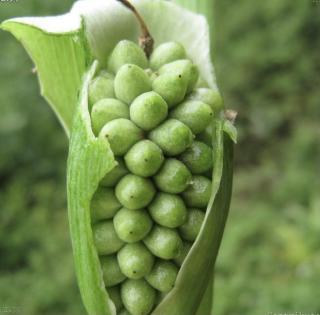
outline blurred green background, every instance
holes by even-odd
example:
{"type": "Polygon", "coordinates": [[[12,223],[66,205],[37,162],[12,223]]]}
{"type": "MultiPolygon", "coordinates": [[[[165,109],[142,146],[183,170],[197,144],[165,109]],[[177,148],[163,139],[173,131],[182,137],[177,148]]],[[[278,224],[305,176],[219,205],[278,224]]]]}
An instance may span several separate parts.
{"type": "MultiPolygon", "coordinates": [[[[238,124],[240,137],[236,150],[234,193],[230,215],[217,266],[215,294],[215,315],[251,315],[286,312],[320,313],[319,283],[320,277],[320,197],[319,192],[320,178],[320,56],[320,2],[312,0],[270,0],[266,1],[242,0],[217,0],[215,6],[215,62],[218,81],[227,105],[239,111],[238,124]]],[[[54,115],[41,97],[35,75],[31,73],[32,63],[22,48],[8,33],[0,32],[0,206],[0,313],[7,306],[15,313],[30,315],[51,315],[55,314],[78,315],[84,314],[74,275],[67,221],[65,185],[65,171],[68,145],[67,140],[54,115]]],[[[67,11],[73,1],[37,0],[20,0],[12,3],[0,1],[0,21],[13,16],[58,14],[67,11]]]]}

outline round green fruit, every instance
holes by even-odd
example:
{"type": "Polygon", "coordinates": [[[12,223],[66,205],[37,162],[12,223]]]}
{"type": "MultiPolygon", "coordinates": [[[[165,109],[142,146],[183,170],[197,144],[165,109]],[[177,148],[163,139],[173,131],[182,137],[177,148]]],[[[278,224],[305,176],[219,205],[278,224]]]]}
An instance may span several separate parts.
{"type": "Polygon", "coordinates": [[[169,259],[173,259],[178,256],[180,251],[182,247],[182,241],[179,235],[176,230],[164,227],[159,226],[155,226],[144,240],[144,242],[150,251],[156,256],[160,258],[168,260],[169,259]]]}
{"type": "Polygon", "coordinates": [[[182,192],[186,189],[192,178],[192,176],[189,170],[185,165],[185,164],[176,159],[168,158],[158,173],[154,176],[154,180],[157,187],[162,191],[168,193],[177,194],[182,192]]]}
{"type": "Polygon", "coordinates": [[[169,119],[163,123],[149,133],[149,138],[159,146],[164,152],[168,156],[174,156],[179,154],[186,150],[192,143],[193,139],[193,135],[190,129],[186,125],[179,121],[175,119],[169,119]]]}
{"type": "Polygon", "coordinates": [[[122,205],[128,209],[134,210],[143,208],[147,206],[152,200],[156,192],[153,184],[150,179],[143,178],[132,174],[128,174],[121,179],[115,188],[115,192],[118,199],[122,205]]]}
{"type": "Polygon", "coordinates": [[[149,77],[144,70],[137,66],[133,64],[126,64],[121,67],[117,73],[115,78],[114,83],[115,94],[118,99],[130,105],[132,101],[141,94],[146,92],[151,91],[151,81],[149,77]]]}
{"type": "Polygon", "coordinates": [[[140,242],[137,243],[127,244],[119,251],[117,256],[119,264],[121,270],[124,275],[131,279],[139,279],[145,276],[150,273],[154,263],[154,257],[144,244],[140,242]]]}
{"type": "Polygon", "coordinates": [[[122,284],[121,291],[121,295],[124,306],[129,311],[130,315],[148,315],[152,309],[154,305],[156,296],[156,291],[148,284],[146,280],[142,279],[136,280],[131,279],[126,281],[122,284]]]}
{"type": "Polygon", "coordinates": [[[95,245],[97,250],[100,255],[108,255],[117,252],[124,244],[124,242],[119,239],[115,231],[112,220],[106,220],[108,221],[104,221],[94,224],[93,227],[93,236],[95,245]]]}
{"type": "Polygon", "coordinates": [[[142,140],[137,143],[129,150],[125,156],[125,161],[128,168],[133,174],[144,177],[148,177],[154,175],[159,169],[164,161],[164,157],[161,149],[156,144],[149,140],[142,140]]]}
{"type": "Polygon", "coordinates": [[[211,186],[212,188],[211,182],[209,179],[203,176],[194,176],[191,183],[188,187],[182,194],[183,198],[185,202],[188,207],[205,208],[206,208],[210,199],[211,195],[211,186]]]}
{"type": "Polygon", "coordinates": [[[128,105],[116,99],[110,98],[106,98],[100,100],[94,104],[91,111],[91,115],[92,127],[95,134],[99,134],[100,131],[104,125],[108,122],[118,118],[129,118],[129,110],[128,105]]]}
{"type": "Polygon", "coordinates": [[[150,231],[152,227],[152,221],[149,215],[146,210],[142,209],[136,210],[130,210],[125,208],[121,208],[115,216],[113,220],[116,233],[120,239],[128,243],[136,242],[142,240],[150,231]]]}
{"type": "Polygon", "coordinates": [[[102,129],[99,134],[99,138],[104,139],[108,141],[113,152],[117,156],[121,156],[125,154],[130,148],[130,147],[143,138],[142,130],[137,127],[134,123],[127,119],[121,118],[110,121],[104,125],[102,129]]]}
{"type": "Polygon", "coordinates": [[[167,117],[168,111],[168,106],[164,100],[160,95],[156,93],[151,91],[152,92],[147,92],[142,94],[136,98],[130,106],[130,117],[133,122],[138,126],[144,130],[148,131],[154,128],[158,125],[167,117]]]}
{"type": "Polygon", "coordinates": [[[187,211],[184,203],[181,197],[177,195],[164,193],[158,193],[154,200],[149,206],[149,210],[150,214],[154,221],[163,226],[171,228],[175,228],[180,226],[184,224],[186,220],[187,216],[187,211]]]}

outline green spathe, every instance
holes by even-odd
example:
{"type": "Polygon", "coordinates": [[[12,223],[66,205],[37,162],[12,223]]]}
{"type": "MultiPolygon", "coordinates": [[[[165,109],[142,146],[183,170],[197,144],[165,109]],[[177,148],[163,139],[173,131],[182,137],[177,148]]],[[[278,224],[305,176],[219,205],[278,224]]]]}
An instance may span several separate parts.
{"type": "Polygon", "coordinates": [[[121,156],[125,154],[130,148],[133,145],[140,140],[143,136],[142,130],[137,127],[134,123],[127,119],[121,118],[113,120],[104,125],[102,129],[99,134],[99,138],[104,139],[108,141],[113,152],[117,156],[121,156]]]}
{"type": "Polygon", "coordinates": [[[125,275],[121,272],[116,255],[107,255],[109,256],[104,256],[100,258],[102,273],[103,271],[103,277],[106,287],[111,287],[116,285],[120,283],[126,279],[125,275]]]}
{"type": "Polygon", "coordinates": [[[192,100],[190,101],[186,101],[180,104],[170,113],[170,117],[180,120],[184,123],[191,129],[194,134],[197,134],[205,130],[205,128],[209,125],[212,120],[213,112],[209,105],[200,101],[192,100]]]}
{"type": "Polygon", "coordinates": [[[144,130],[150,130],[154,128],[158,125],[167,117],[168,111],[168,106],[162,97],[158,94],[152,91],[148,92],[142,94],[136,98],[130,106],[130,117],[133,122],[138,126],[144,130]]]}
{"type": "Polygon", "coordinates": [[[130,313],[132,315],[148,315],[152,309],[154,305],[156,296],[156,292],[143,278],[138,280],[128,280],[123,283],[121,289],[121,294],[122,300],[126,308],[130,313]]]}
{"type": "Polygon", "coordinates": [[[156,144],[149,140],[142,140],[137,143],[129,150],[125,156],[125,161],[128,168],[133,174],[144,177],[148,177],[154,175],[159,169],[164,161],[164,157],[161,149],[156,144]]]}
{"type": "Polygon", "coordinates": [[[186,222],[181,226],[180,225],[179,230],[180,234],[184,240],[190,241],[194,241],[199,233],[201,227],[204,220],[205,214],[204,212],[198,209],[194,208],[190,208],[189,210],[188,208],[187,218],[186,222]]]}
{"type": "Polygon", "coordinates": [[[146,207],[150,203],[153,198],[155,194],[155,189],[150,179],[143,178],[132,174],[127,174],[129,175],[124,176],[117,185],[115,191],[117,197],[121,204],[125,207],[132,210],[140,209],[146,207]]]}
{"type": "Polygon", "coordinates": [[[144,70],[137,66],[133,64],[124,64],[119,70],[116,75],[114,83],[115,93],[116,97],[129,105],[137,97],[141,94],[146,92],[151,91],[151,81],[149,77],[144,70]]]}
{"type": "Polygon", "coordinates": [[[145,209],[140,209],[136,211],[123,208],[118,211],[113,220],[114,227],[119,238],[127,243],[131,243],[136,242],[141,240],[148,234],[152,227],[152,221],[149,215],[145,209]]]}
{"type": "Polygon", "coordinates": [[[114,190],[109,188],[99,187],[95,193],[92,199],[91,204],[91,214],[93,221],[112,218],[115,214],[121,207],[121,205],[117,199],[115,195],[114,190]]]}
{"type": "Polygon", "coordinates": [[[187,187],[191,180],[192,175],[184,163],[176,159],[168,158],[158,173],[154,176],[154,180],[156,185],[161,191],[174,194],[180,193],[184,191],[187,187]]]}
{"type": "Polygon", "coordinates": [[[149,274],[150,273],[154,263],[154,257],[144,244],[140,242],[137,243],[127,244],[119,251],[117,255],[120,268],[122,272],[126,276],[131,279],[139,279],[149,274]]]}
{"type": "Polygon", "coordinates": [[[177,42],[165,42],[167,43],[160,44],[153,52],[150,57],[150,65],[152,69],[157,70],[162,66],[173,61],[186,58],[186,54],[185,50],[183,46],[177,42]]]}
{"type": "Polygon", "coordinates": [[[157,144],[163,150],[166,155],[170,156],[174,156],[179,154],[186,150],[191,144],[193,140],[193,135],[191,131],[188,126],[181,122],[175,119],[169,119],[155,129],[149,134],[149,138],[157,144]]]}
{"type": "Polygon", "coordinates": [[[178,256],[182,246],[182,241],[177,231],[174,229],[166,228],[168,227],[155,226],[144,240],[144,242],[150,251],[156,256],[163,259],[173,259],[178,256]]]}
{"type": "Polygon", "coordinates": [[[101,71],[99,75],[92,80],[89,86],[89,91],[88,89],[89,97],[89,106],[91,107],[97,102],[102,99],[107,98],[114,98],[115,95],[114,90],[114,77],[110,74],[105,71],[101,71]]]}
{"type": "Polygon", "coordinates": [[[124,118],[129,119],[129,110],[128,105],[116,99],[112,98],[104,98],[95,103],[92,108],[91,113],[91,118],[93,130],[97,136],[104,125],[108,122],[118,118],[124,118]]]}
{"type": "Polygon", "coordinates": [[[213,152],[211,148],[209,146],[202,142],[198,141],[194,141],[190,147],[180,156],[181,161],[186,165],[193,174],[199,174],[204,173],[212,169],[213,159],[213,152]]]}
{"type": "Polygon", "coordinates": [[[109,58],[108,63],[108,69],[116,74],[121,67],[126,64],[133,64],[138,66],[144,69],[148,67],[148,61],[145,54],[141,48],[135,43],[131,41],[127,40],[121,40],[115,47],[112,52],[109,58]]]}
{"type": "Polygon", "coordinates": [[[177,195],[164,193],[158,193],[153,201],[149,206],[149,211],[151,216],[154,220],[156,222],[160,225],[171,228],[175,228],[180,226],[184,224],[186,220],[187,216],[187,211],[184,203],[181,197],[177,195]]]}
{"type": "Polygon", "coordinates": [[[211,194],[211,189],[212,185],[210,180],[207,178],[203,176],[194,176],[191,183],[187,189],[182,193],[183,198],[185,202],[188,207],[193,207],[206,208],[210,198],[211,194]]]}
{"type": "Polygon", "coordinates": [[[150,285],[161,292],[169,292],[174,286],[178,272],[178,270],[177,266],[173,263],[169,261],[157,260],[150,274],[146,276],[146,279],[150,285]]]}
{"type": "Polygon", "coordinates": [[[94,242],[97,250],[100,255],[108,255],[117,252],[124,244],[124,242],[119,239],[116,233],[111,219],[106,221],[103,221],[95,224],[94,226],[93,224],[93,230],[94,242]]]}

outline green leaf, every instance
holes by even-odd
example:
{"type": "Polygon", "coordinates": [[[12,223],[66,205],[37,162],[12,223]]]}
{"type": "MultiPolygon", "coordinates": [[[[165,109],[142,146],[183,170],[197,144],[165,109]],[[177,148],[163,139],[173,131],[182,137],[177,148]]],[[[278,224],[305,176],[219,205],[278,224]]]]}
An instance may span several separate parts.
{"type": "Polygon", "coordinates": [[[85,77],[80,97],[79,106],[76,113],[70,141],[67,176],[68,208],[69,221],[76,273],[82,298],[86,308],[89,314],[102,314],[111,315],[115,314],[114,306],[111,304],[104,286],[99,259],[93,240],[93,234],[91,226],[90,211],[90,202],[100,180],[108,172],[116,165],[113,154],[107,142],[95,137],[91,129],[90,116],[88,110],[88,97],[87,95],[88,85],[95,72],[97,64],[95,63],[85,77]]]}
{"type": "Polygon", "coordinates": [[[72,124],[74,109],[77,102],[78,92],[81,83],[81,79],[89,61],[88,60],[89,52],[85,44],[85,37],[80,17],[76,16],[72,17],[68,15],[52,18],[21,18],[13,19],[3,22],[0,26],[5,30],[10,31],[23,45],[36,65],[36,69],[39,79],[41,89],[41,93],[49,103],[59,119],[68,135],[72,124]]]}

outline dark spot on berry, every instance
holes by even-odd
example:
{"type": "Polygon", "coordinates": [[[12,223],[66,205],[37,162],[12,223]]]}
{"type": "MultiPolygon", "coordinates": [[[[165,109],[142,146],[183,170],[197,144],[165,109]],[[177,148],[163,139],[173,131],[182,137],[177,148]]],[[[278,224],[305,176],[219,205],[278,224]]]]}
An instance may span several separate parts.
{"type": "Polygon", "coordinates": [[[131,232],[130,230],[129,234],[133,234],[132,230],[131,232]]]}
{"type": "Polygon", "coordinates": [[[183,75],[179,74],[179,78],[183,77],[181,76],[183,75]]]}
{"type": "Polygon", "coordinates": [[[131,194],[130,198],[132,199],[133,197],[131,194]]]}
{"type": "Polygon", "coordinates": [[[148,162],[148,159],[144,159],[145,162],[148,162]]]}
{"type": "Polygon", "coordinates": [[[136,274],[136,271],[134,269],[133,273],[136,274]]]}

